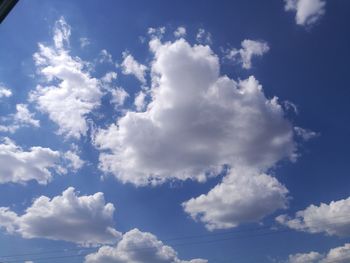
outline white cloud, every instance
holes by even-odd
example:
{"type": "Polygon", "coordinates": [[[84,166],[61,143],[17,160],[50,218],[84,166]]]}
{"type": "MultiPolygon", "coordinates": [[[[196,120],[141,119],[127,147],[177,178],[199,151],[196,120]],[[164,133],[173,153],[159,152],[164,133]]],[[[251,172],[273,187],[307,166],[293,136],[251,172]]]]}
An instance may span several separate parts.
{"type": "Polygon", "coordinates": [[[69,173],[67,171],[76,171],[82,167],[83,162],[72,150],[65,153],[58,152],[48,148],[37,146],[28,148],[30,150],[24,150],[7,137],[4,137],[0,143],[0,184],[7,183],[19,183],[23,184],[29,181],[34,180],[41,184],[47,184],[53,177],[54,173],[61,174],[69,173]]]}
{"type": "Polygon", "coordinates": [[[82,160],[81,159],[78,154],[77,151],[71,150],[68,151],[64,153],[64,158],[69,162],[67,166],[73,171],[75,172],[84,166],[85,162],[82,160]]]}
{"type": "Polygon", "coordinates": [[[57,21],[56,21],[54,29],[54,34],[53,38],[54,44],[57,49],[62,49],[67,45],[69,45],[69,40],[71,33],[71,28],[66,22],[64,18],[65,17],[59,17],[61,18],[57,21]]]}
{"type": "Polygon", "coordinates": [[[0,98],[7,97],[13,96],[12,95],[12,91],[6,87],[0,85],[0,98]]]}
{"type": "Polygon", "coordinates": [[[116,89],[111,90],[111,96],[112,94],[111,103],[113,104],[117,107],[122,106],[127,98],[129,97],[129,95],[123,88],[119,87],[115,88],[116,89]]]}
{"type": "Polygon", "coordinates": [[[165,27],[161,27],[155,28],[152,27],[148,28],[148,34],[153,38],[162,38],[166,31],[166,28],[165,27]]]}
{"type": "Polygon", "coordinates": [[[206,44],[211,44],[212,42],[212,38],[211,33],[206,31],[205,29],[201,28],[200,28],[197,33],[196,38],[196,39],[199,43],[206,44]]]}
{"type": "Polygon", "coordinates": [[[35,119],[34,118],[34,114],[29,111],[28,109],[28,105],[24,104],[17,104],[16,107],[16,112],[15,114],[11,114],[7,117],[3,117],[2,116],[1,121],[6,124],[1,124],[0,127],[0,131],[3,132],[8,132],[13,133],[19,129],[20,128],[28,126],[39,127],[40,127],[40,121],[35,119]]]}
{"type": "Polygon", "coordinates": [[[319,133],[306,129],[299,127],[294,127],[295,134],[300,137],[305,141],[308,141],[320,135],[319,134],[319,133]]]}
{"type": "Polygon", "coordinates": [[[347,243],[343,246],[334,248],[329,251],[327,255],[321,262],[322,263],[348,263],[350,260],[350,243],[347,243]]]}
{"type": "Polygon", "coordinates": [[[86,68],[87,63],[76,57],[72,57],[66,48],[66,44],[69,40],[70,34],[70,26],[61,18],[56,24],[54,31],[54,47],[49,47],[39,43],[39,51],[33,56],[38,69],[38,72],[46,78],[45,86],[38,85],[35,91],[30,92],[30,100],[36,102],[39,110],[48,114],[51,120],[58,124],[59,128],[59,134],[64,134],[67,136],[78,138],[82,135],[86,135],[88,128],[86,117],[91,111],[100,105],[100,100],[103,94],[101,90],[101,86],[100,81],[95,78],[91,77],[89,72],[86,68]]]}
{"type": "Polygon", "coordinates": [[[183,203],[184,210],[194,219],[203,222],[209,230],[230,228],[238,226],[241,222],[257,222],[267,215],[272,213],[278,209],[283,209],[287,207],[288,200],[287,198],[288,190],[274,178],[265,174],[258,174],[254,171],[249,171],[248,168],[232,170],[229,175],[224,178],[222,182],[216,186],[206,194],[189,200],[183,203]]]}
{"type": "Polygon", "coordinates": [[[81,48],[85,48],[86,46],[90,45],[90,43],[89,39],[85,37],[82,37],[78,40],[80,40],[80,44],[81,48]]]}
{"type": "Polygon", "coordinates": [[[111,63],[111,64],[113,63],[113,59],[111,54],[105,49],[101,50],[101,51],[99,55],[99,63],[111,63]]]}
{"type": "Polygon", "coordinates": [[[117,73],[112,71],[111,72],[107,72],[101,79],[104,83],[110,84],[113,80],[117,79],[117,73]]]}
{"type": "Polygon", "coordinates": [[[130,182],[137,185],[156,184],[174,178],[182,180],[191,179],[203,181],[209,176],[218,173],[223,165],[227,164],[233,167],[251,166],[262,170],[271,166],[284,157],[294,158],[293,126],[284,118],[284,113],[276,98],[267,99],[258,81],[253,77],[237,82],[219,74],[219,60],[209,47],[200,45],[191,46],[183,39],[163,44],[158,40],[153,39],[150,44],[155,53],[152,65],[152,87],[150,91],[152,99],[145,112],[137,112],[129,111],[108,128],[99,130],[94,139],[95,145],[102,151],[100,155],[100,167],[103,171],[112,173],[123,182],[130,182]]]}
{"type": "Polygon", "coordinates": [[[115,246],[103,246],[95,253],[87,255],[85,259],[85,263],[130,263],[132,262],[139,263],[204,263],[208,262],[207,260],[199,259],[194,259],[189,261],[181,260],[177,257],[176,251],[172,248],[163,244],[163,242],[159,241],[152,233],[142,232],[137,229],[133,229],[123,235],[121,241],[115,246]]]}
{"type": "Polygon", "coordinates": [[[36,238],[44,238],[54,240],[62,240],[76,243],[84,246],[102,244],[111,244],[120,238],[120,233],[113,228],[113,214],[115,209],[112,203],[106,204],[103,193],[97,193],[93,195],[85,196],[80,196],[75,192],[74,188],[70,187],[63,192],[62,194],[51,199],[45,196],[41,196],[34,200],[33,204],[25,210],[24,215],[19,215],[7,208],[0,207],[0,227],[3,227],[9,234],[18,234],[27,239],[36,238]]]}
{"type": "Polygon", "coordinates": [[[60,168],[59,164],[60,160],[60,153],[47,148],[39,147],[32,147],[27,151],[24,150],[8,138],[4,138],[0,145],[0,183],[6,183],[10,182],[17,183],[24,183],[31,180],[34,180],[41,184],[45,184],[52,179],[52,171],[60,172],[60,168]]]}
{"type": "Polygon", "coordinates": [[[320,261],[324,256],[321,254],[317,252],[312,252],[314,251],[307,253],[298,253],[293,255],[289,255],[288,261],[286,262],[291,263],[315,263],[320,261]]]}
{"type": "Polygon", "coordinates": [[[16,107],[17,112],[15,114],[13,118],[14,118],[15,123],[22,124],[26,125],[24,124],[30,125],[35,127],[39,127],[40,125],[40,121],[35,119],[34,118],[34,114],[32,113],[28,110],[28,106],[25,104],[17,104],[16,107]]]}
{"type": "Polygon", "coordinates": [[[174,32],[174,36],[178,38],[186,36],[186,28],[182,26],[178,27],[174,32]]]}
{"type": "Polygon", "coordinates": [[[281,215],[276,218],[278,222],[292,229],[303,231],[311,233],[326,233],[327,235],[346,236],[350,236],[350,197],[348,198],[337,201],[333,201],[329,204],[321,203],[320,206],[311,205],[305,209],[297,212],[294,218],[292,218],[286,215],[281,215]]]}
{"type": "Polygon", "coordinates": [[[283,105],[284,107],[287,111],[291,111],[295,113],[295,114],[299,114],[299,109],[297,105],[290,101],[287,100],[283,102],[283,105]]]}
{"type": "Polygon", "coordinates": [[[315,23],[324,15],[325,11],[325,9],[326,1],[322,0],[285,0],[285,10],[287,11],[291,11],[296,12],[296,14],[295,19],[297,24],[303,26],[309,26],[315,23]]]}
{"type": "Polygon", "coordinates": [[[123,55],[123,61],[121,65],[123,74],[128,75],[133,75],[143,84],[147,83],[146,82],[145,76],[147,69],[148,68],[144,65],[143,65],[136,61],[134,57],[126,52],[124,52],[123,55]]]}
{"type": "Polygon", "coordinates": [[[135,97],[134,104],[136,107],[137,111],[141,111],[145,109],[146,105],[146,100],[145,102],[146,97],[146,93],[142,91],[140,91],[140,93],[139,91],[135,97]]]}
{"type": "Polygon", "coordinates": [[[233,61],[237,63],[241,63],[243,68],[246,69],[250,69],[252,66],[252,58],[255,56],[261,56],[267,52],[269,51],[269,47],[267,43],[266,42],[251,40],[245,39],[247,40],[242,41],[241,45],[241,49],[234,49],[234,48],[226,51],[225,58],[231,61],[233,61]]]}
{"type": "Polygon", "coordinates": [[[350,260],[350,243],[347,243],[342,246],[331,249],[329,251],[326,255],[318,253],[319,252],[301,253],[296,254],[292,255],[289,255],[288,261],[286,262],[291,263],[348,263],[350,260]]]}

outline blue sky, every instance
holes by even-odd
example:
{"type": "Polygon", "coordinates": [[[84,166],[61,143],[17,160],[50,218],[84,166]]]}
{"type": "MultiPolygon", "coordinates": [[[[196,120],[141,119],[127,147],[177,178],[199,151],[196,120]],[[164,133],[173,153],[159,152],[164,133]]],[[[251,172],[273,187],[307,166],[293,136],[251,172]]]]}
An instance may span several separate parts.
{"type": "Polygon", "coordinates": [[[344,0],[204,1],[102,1],[35,1],[21,0],[0,27],[0,262],[164,262],[278,262],[301,263],[350,261],[349,136],[350,93],[347,79],[350,41],[349,16],[350,3],[344,0]]]}

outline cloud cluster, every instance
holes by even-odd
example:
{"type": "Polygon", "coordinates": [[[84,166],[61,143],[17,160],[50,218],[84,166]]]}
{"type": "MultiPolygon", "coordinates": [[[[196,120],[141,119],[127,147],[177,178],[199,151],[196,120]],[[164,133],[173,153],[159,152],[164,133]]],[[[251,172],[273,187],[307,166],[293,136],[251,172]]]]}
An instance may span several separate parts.
{"type": "Polygon", "coordinates": [[[176,251],[172,248],[163,244],[163,242],[159,241],[153,234],[141,231],[137,229],[133,229],[123,235],[123,236],[116,246],[103,246],[96,253],[90,254],[85,258],[85,263],[126,263],[135,262],[139,263],[144,262],[151,263],[205,263],[209,261],[200,259],[194,259],[189,261],[181,260],[177,257],[176,251]]]}
{"type": "Polygon", "coordinates": [[[311,233],[326,233],[327,235],[346,236],[346,237],[350,236],[350,196],[349,198],[330,202],[330,204],[321,203],[320,206],[311,205],[305,209],[297,212],[294,218],[292,218],[286,215],[281,215],[276,218],[277,222],[286,226],[292,229],[303,231],[311,233]]]}
{"type": "Polygon", "coordinates": [[[100,129],[95,136],[95,144],[102,152],[100,156],[100,166],[103,171],[112,173],[121,181],[141,185],[161,183],[168,179],[175,178],[182,180],[189,179],[204,181],[207,176],[218,173],[223,165],[228,164],[232,166],[252,166],[261,169],[269,167],[284,157],[293,157],[295,146],[293,140],[293,130],[291,125],[284,117],[284,113],[276,98],[267,99],[258,81],[253,77],[237,82],[219,74],[219,60],[209,47],[200,45],[190,46],[185,40],[181,39],[171,43],[159,44],[154,53],[151,100],[144,112],[129,111],[115,123],[106,129],[100,129]]]}
{"type": "Polygon", "coordinates": [[[202,182],[209,177],[218,175],[227,164],[232,170],[222,181],[207,194],[183,203],[183,207],[192,217],[201,221],[210,229],[234,227],[243,222],[255,222],[278,209],[287,207],[287,189],[274,178],[264,173],[268,169],[284,158],[295,159],[294,127],[285,118],[283,109],[276,97],[267,99],[258,81],[252,76],[244,80],[236,81],[220,74],[219,59],[207,45],[191,45],[184,39],[162,43],[159,38],[153,37],[150,42],[150,48],[154,56],[151,66],[152,80],[150,94],[151,99],[144,111],[138,112],[129,110],[113,124],[106,128],[97,130],[94,137],[94,143],[100,151],[100,169],[113,175],[124,183],[131,183],[140,186],[160,184],[168,180],[196,180],[202,182]]]}
{"type": "Polygon", "coordinates": [[[9,234],[18,234],[27,239],[34,238],[44,238],[54,240],[62,240],[79,244],[85,246],[101,244],[112,244],[120,238],[120,233],[113,228],[113,214],[115,209],[112,203],[106,204],[103,193],[97,193],[93,195],[85,196],[79,196],[75,189],[71,187],[62,192],[62,194],[51,199],[45,196],[41,196],[34,200],[33,204],[25,210],[24,215],[19,215],[8,208],[4,207],[0,207],[0,227],[4,228],[9,234]]]}
{"type": "Polygon", "coordinates": [[[350,243],[347,243],[342,246],[334,248],[329,250],[329,252],[325,255],[317,252],[301,253],[291,255],[290,254],[287,262],[290,263],[344,263],[348,263],[350,260],[350,243]]]}
{"type": "Polygon", "coordinates": [[[310,26],[317,22],[324,14],[325,12],[326,1],[324,0],[285,0],[285,10],[288,11],[296,12],[295,19],[296,23],[301,26],[310,26]]]}
{"type": "Polygon", "coordinates": [[[240,63],[244,69],[250,69],[252,66],[252,58],[255,56],[261,56],[268,52],[269,51],[269,47],[267,43],[265,42],[246,39],[242,41],[241,46],[243,46],[239,49],[238,49],[233,48],[233,49],[226,50],[225,58],[236,63],[240,63]]]}
{"type": "Polygon", "coordinates": [[[63,134],[69,137],[80,138],[81,135],[86,135],[88,128],[88,124],[86,118],[89,113],[100,105],[100,100],[103,94],[100,81],[90,75],[86,62],[77,57],[72,57],[67,48],[69,44],[69,38],[71,33],[69,25],[65,21],[63,17],[56,22],[54,33],[54,46],[50,47],[43,44],[39,44],[39,51],[33,55],[39,73],[45,78],[44,85],[38,85],[35,90],[30,93],[30,100],[36,103],[39,110],[48,114],[51,120],[58,124],[59,128],[59,134],[63,134]]]}

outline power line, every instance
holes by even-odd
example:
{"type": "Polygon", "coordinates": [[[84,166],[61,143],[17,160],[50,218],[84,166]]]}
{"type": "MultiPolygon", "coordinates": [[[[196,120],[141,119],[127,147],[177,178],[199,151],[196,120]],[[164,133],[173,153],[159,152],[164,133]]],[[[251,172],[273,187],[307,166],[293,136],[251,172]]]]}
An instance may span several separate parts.
{"type": "Polygon", "coordinates": [[[18,0],[0,0],[0,23],[2,23],[2,22],[10,12],[15,5],[17,4],[18,0]]]}
{"type": "MultiPolygon", "coordinates": [[[[248,235],[242,235],[224,238],[213,239],[209,240],[204,240],[191,242],[168,244],[173,247],[185,246],[203,244],[207,244],[227,241],[229,240],[245,238],[258,237],[294,231],[294,229],[284,229],[282,230],[276,230],[272,232],[267,232],[259,233],[248,235]]],[[[19,260],[18,258],[14,260],[10,259],[3,262],[4,263],[17,262],[21,262],[24,260],[33,260],[37,261],[39,260],[54,259],[64,257],[62,258],[76,257],[80,257],[88,255],[90,253],[84,253],[82,254],[62,256],[40,257],[32,258],[30,257],[19,260]]],[[[135,248],[137,247],[127,249],[127,251],[134,251],[152,249],[155,247],[147,247],[141,247],[135,248]]],[[[61,253],[58,251],[54,252],[31,253],[31,256],[36,255],[42,255],[46,254],[61,253]]],[[[1,258],[16,257],[24,257],[29,256],[29,254],[25,255],[20,255],[4,256],[1,258]]],[[[97,248],[88,248],[82,249],[84,248],[76,249],[75,250],[84,251],[93,249],[97,248]]],[[[341,223],[323,224],[318,226],[336,225],[341,223]]],[[[267,227],[258,229],[263,231],[267,227]]],[[[214,235],[206,235],[208,238],[214,235]]],[[[248,231],[239,231],[243,233],[248,231]]],[[[221,234],[230,234],[228,232],[221,234]]],[[[201,237],[205,237],[205,235],[201,235],[201,237]]],[[[68,250],[60,252],[67,252],[68,250]]],[[[237,230],[236,233],[240,233],[237,230]]],[[[253,231],[257,229],[252,229],[253,231]]],[[[72,249],[68,251],[73,251],[72,249]]],[[[343,217],[345,216],[340,216],[343,217]]]]}
{"type": "MultiPolygon", "coordinates": [[[[260,232],[264,230],[270,230],[275,225],[271,225],[262,227],[257,227],[246,229],[236,230],[214,233],[209,233],[197,235],[192,235],[182,236],[171,238],[160,239],[163,243],[171,241],[183,240],[203,238],[208,238],[212,237],[219,236],[234,234],[238,234],[250,232],[255,232],[259,231],[260,232]]],[[[80,251],[93,250],[101,247],[101,245],[96,247],[86,248],[74,248],[59,250],[54,250],[42,252],[32,253],[18,254],[6,255],[0,256],[0,259],[19,257],[30,256],[59,253],[61,252],[63,253],[73,251],[80,251]]],[[[268,232],[268,234],[275,234],[287,232],[292,232],[299,229],[288,228],[283,230],[275,230],[272,232],[268,232]]],[[[314,226],[322,227],[336,225],[346,223],[344,222],[339,222],[335,223],[325,223],[313,225],[314,226]]],[[[328,219],[344,218],[348,218],[348,215],[344,215],[340,216],[330,217],[328,219]]],[[[239,236],[230,237],[228,240],[234,238],[245,237],[241,235],[239,236]]],[[[304,220],[304,223],[311,222],[316,220],[304,220]]],[[[259,233],[264,235],[267,233],[259,233]]],[[[176,242],[173,246],[177,246],[176,242]]]]}

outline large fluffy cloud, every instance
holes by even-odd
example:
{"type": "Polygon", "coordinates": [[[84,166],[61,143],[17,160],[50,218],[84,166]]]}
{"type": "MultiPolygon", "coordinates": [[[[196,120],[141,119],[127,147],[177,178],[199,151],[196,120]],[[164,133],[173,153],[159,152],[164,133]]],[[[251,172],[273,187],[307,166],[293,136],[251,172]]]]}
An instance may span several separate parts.
{"type": "Polygon", "coordinates": [[[333,201],[329,204],[321,203],[319,206],[311,205],[305,209],[297,212],[294,218],[292,218],[286,215],[281,215],[276,218],[278,222],[289,227],[290,228],[311,233],[325,233],[329,235],[344,236],[350,236],[350,196],[349,198],[337,201],[333,201]]]}
{"type": "Polygon", "coordinates": [[[176,251],[172,248],[163,244],[162,242],[158,240],[156,236],[146,232],[142,232],[137,229],[134,229],[124,234],[120,242],[115,246],[104,246],[99,249],[98,252],[86,256],[85,263],[135,263],[206,263],[208,260],[199,259],[195,259],[188,261],[178,259],[176,251]]]}
{"type": "Polygon", "coordinates": [[[301,253],[291,255],[290,254],[287,262],[290,263],[348,263],[350,260],[350,243],[347,243],[342,246],[334,248],[329,250],[329,252],[325,255],[317,252],[301,253]]]}
{"type": "Polygon", "coordinates": [[[285,0],[285,10],[288,11],[292,11],[296,12],[296,14],[295,19],[297,24],[303,26],[309,26],[315,23],[324,15],[325,11],[325,9],[326,1],[322,0],[285,0]]]}
{"type": "Polygon", "coordinates": [[[38,69],[38,73],[44,76],[46,79],[43,86],[39,84],[30,96],[31,101],[36,102],[39,110],[48,114],[51,119],[59,125],[59,133],[78,138],[82,135],[85,135],[88,129],[88,125],[86,119],[87,115],[95,108],[100,105],[100,100],[103,94],[101,90],[101,82],[95,78],[91,77],[87,66],[88,64],[77,57],[72,57],[67,48],[69,44],[69,38],[71,33],[69,25],[62,18],[56,22],[54,33],[54,46],[50,47],[43,44],[39,44],[39,51],[34,54],[34,59],[38,69]]]}
{"type": "Polygon", "coordinates": [[[260,220],[265,216],[273,212],[278,209],[282,209],[287,207],[287,196],[288,190],[274,178],[265,174],[256,174],[255,171],[249,171],[247,168],[243,170],[238,169],[233,171],[223,179],[223,182],[214,187],[208,194],[193,198],[183,204],[184,210],[191,215],[192,218],[197,219],[203,222],[209,230],[230,228],[238,225],[243,222],[255,222],[260,220]]]}
{"type": "Polygon", "coordinates": [[[245,39],[247,40],[242,41],[241,46],[243,46],[239,49],[235,49],[235,48],[227,50],[226,53],[225,58],[234,62],[239,63],[241,64],[244,69],[250,69],[252,66],[252,58],[255,56],[261,56],[267,52],[269,51],[269,47],[267,43],[266,42],[253,40],[245,39]]]}
{"type": "Polygon", "coordinates": [[[78,196],[73,188],[67,188],[62,194],[51,199],[45,196],[38,197],[29,208],[28,207],[23,215],[19,215],[8,208],[4,207],[0,207],[0,227],[3,227],[8,233],[21,235],[24,238],[43,238],[55,240],[62,240],[76,243],[83,245],[110,244],[119,239],[120,235],[113,227],[113,214],[115,209],[112,203],[105,203],[104,195],[100,193],[88,196],[78,196]]]}
{"type": "Polygon", "coordinates": [[[277,98],[267,99],[263,92],[262,87],[254,77],[238,82],[219,74],[219,59],[208,46],[197,45],[191,46],[183,39],[162,44],[158,39],[153,39],[150,44],[154,54],[154,60],[152,64],[152,78],[151,101],[144,112],[129,111],[114,124],[97,132],[95,138],[95,143],[102,152],[100,156],[100,166],[103,171],[113,173],[119,180],[140,185],[161,183],[170,178],[185,180],[189,178],[202,181],[209,175],[218,173],[223,165],[238,166],[252,166],[258,169],[265,169],[284,157],[294,157],[293,127],[284,117],[284,113],[277,98]]]}

